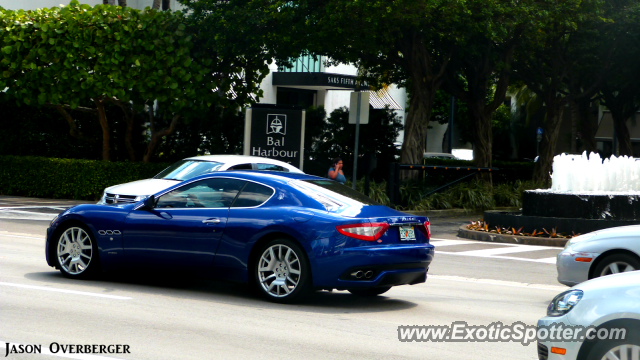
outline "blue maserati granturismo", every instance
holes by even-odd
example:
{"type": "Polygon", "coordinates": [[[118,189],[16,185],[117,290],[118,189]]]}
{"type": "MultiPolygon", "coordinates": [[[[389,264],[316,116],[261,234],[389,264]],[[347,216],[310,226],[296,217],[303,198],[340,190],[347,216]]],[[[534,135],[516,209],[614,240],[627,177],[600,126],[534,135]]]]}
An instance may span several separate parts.
{"type": "Polygon", "coordinates": [[[229,171],[208,174],[185,181],[131,204],[88,204],[71,207],[54,219],[47,230],[46,262],[71,278],[85,278],[97,272],[125,269],[129,271],[186,271],[202,276],[251,283],[268,299],[278,302],[292,302],[317,289],[347,290],[356,295],[373,296],[386,292],[393,286],[425,282],[428,268],[434,255],[434,247],[430,243],[430,224],[427,218],[403,213],[377,203],[362,194],[331,180],[303,174],[256,171],[229,171]]]}

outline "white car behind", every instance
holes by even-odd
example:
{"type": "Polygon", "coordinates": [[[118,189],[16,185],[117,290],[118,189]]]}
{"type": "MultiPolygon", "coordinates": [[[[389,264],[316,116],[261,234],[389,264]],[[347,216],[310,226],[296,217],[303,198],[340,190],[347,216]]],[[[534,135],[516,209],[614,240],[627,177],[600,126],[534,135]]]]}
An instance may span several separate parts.
{"type": "Polygon", "coordinates": [[[146,179],[113,186],[106,188],[98,204],[131,203],[136,202],[147,196],[158,192],[174,185],[178,182],[184,181],[200,175],[218,171],[235,170],[262,170],[303,173],[301,170],[290,164],[281,161],[260,157],[236,155],[209,155],[188,158],[177,162],[167,168],[151,179],[146,179]]]}

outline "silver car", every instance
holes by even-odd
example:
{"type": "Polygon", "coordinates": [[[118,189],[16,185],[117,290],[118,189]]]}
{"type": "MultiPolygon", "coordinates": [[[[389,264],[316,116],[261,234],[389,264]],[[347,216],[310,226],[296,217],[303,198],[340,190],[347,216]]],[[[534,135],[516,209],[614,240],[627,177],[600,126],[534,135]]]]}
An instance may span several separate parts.
{"type": "Polygon", "coordinates": [[[564,250],[557,255],[557,261],[558,281],[564,285],[572,286],[593,278],[618,273],[640,270],[640,225],[633,225],[596,231],[575,237],[568,241],[564,250]]]}
{"type": "Polygon", "coordinates": [[[137,202],[147,196],[158,192],[185,180],[198,176],[218,171],[235,170],[262,170],[303,173],[301,170],[290,164],[272,159],[260,157],[237,155],[208,155],[188,158],[177,162],[167,168],[151,179],[146,179],[113,186],[106,188],[98,204],[131,203],[137,202]]]}
{"type": "Polygon", "coordinates": [[[636,360],[640,358],[640,271],[613,275],[606,278],[598,278],[582,283],[555,297],[548,306],[547,316],[537,322],[538,358],[546,360],[636,360]]]}

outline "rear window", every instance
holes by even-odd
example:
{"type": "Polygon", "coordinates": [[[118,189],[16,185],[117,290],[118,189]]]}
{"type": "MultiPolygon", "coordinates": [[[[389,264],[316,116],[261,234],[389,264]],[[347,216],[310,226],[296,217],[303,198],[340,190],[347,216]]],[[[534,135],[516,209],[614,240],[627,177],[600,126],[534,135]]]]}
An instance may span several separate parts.
{"type": "Polygon", "coordinates": [[[286,168],[285,167],[273,164],[266,164],[258,163],[257,166],[257,170],[263,170],[276,171],[287,172],[290,171],[286,168]]]}
{"type": "Polygon", "coordinates": [[[380,205],[380,204],[361,193],[354,190],[335,181],[329,180],[303,180],[296,183],[309,184],[312,186],[304,186],[309,190],[328,196],[339,202],[342,200],[341,197],[345,197],[353,201],[355,201],[364,205],[380,205]],[[340,196],[335,196],[336,194],[340,196]]]}
{"type": "Polygon", "coordinates": [[[247,183],[238,196],[234,202],[232,206],[233,208],[242,207],[252,207],[259,206],[267,200],[272,196],[274,192],[271,188],[259,184],[248,182],[247,183]]]}

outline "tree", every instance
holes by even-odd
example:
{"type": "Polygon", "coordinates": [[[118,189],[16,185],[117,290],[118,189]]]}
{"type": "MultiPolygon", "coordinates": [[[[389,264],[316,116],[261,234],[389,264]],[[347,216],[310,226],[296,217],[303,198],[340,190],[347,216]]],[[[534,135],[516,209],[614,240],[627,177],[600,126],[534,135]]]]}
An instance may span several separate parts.
{"type": "Polygon", "coordinates": [[[406,117],[401,155],[401,163],[421,163],[423,154],[427,129],[435,95],[443,81],[443,76],[452,55],[455,39],[459,34],[456,19],[463,10],[464,2],[443,0],[402,0],[390,2],[381,0],[363,1],[328,0],[309,0],[296,2],[300,21],[307,28],[305,40],[309,51],[330,56],[334,63],[354,63],[366,73],[364,78],[378,88],[384,84],[395,83],[406,87],[409,95],[409,107],[406,117]]]}
{"type": "Polygon", "coordinates": [[[632,1],[623,1],[620,7],[614,7],[611,15],[614,19],[614,23],[608,26],[609,30],[603,37],[607,43],[615,43],[616,45],[612,51],[612,65],[606,69],[601,88],[601,92],[603,103],[611,112],[619,146],[619,154],[633,156],[630,134],[626,121],[640,109],[640,84],[637,80],[640,76],[640,69],[636,60],[640,55],[640,43],[638,39],[640,32],[640,26],[637,25],[639,20],[640,4],[632,1]]]}
{"type": "Polygon", "coordinates": [[[535,93],[545,105],[545,123],[539,159],[534,168],[533,181],[548,182],[565,106],[571,101],[591,96],[596,93],[602,78],[602,73],[591,73],[588,86],[570,86],[582,74],[580,70],[586,67],[593,68],[585,63],[597,59],[594,55],[598,53],[597,42],[585,31],[604,21],[599,1],[590,1],[574,2],[566,2],[550,4],[555,10],[554,15],[547,18],[519,54],[515,66],[515,74],[519,80],[523,81],[529,90],[535,93]]]}
{"type": "Polygon", "coordinates": [[[172,120],[169,126],[163,129],[152,128],[151,137],[144,160],[149,162],[159,138],[172,133],[184,110],[211,106],[214,101],[223,104],[226,97],[213,92],[213,88],[229,89],[229,82],[225,76],[214,73],[215,64],[212,59],[196,57],[193,53],[193,35],[187,31],[184,16],[179,12],[138,11],[133,9],[103,5],[91,6],[73,1],[69,6],[31,11],[2,11],[0,19],[2,48],[0,52],[2,69],[1,88],[7,87],[7,94],[24,104],[54,107],[64,115],[73,130],[75,122],[66,110],[73,109],[94,113],[102,128],[102,159],[110,160],[110,129],[106,118],[105,105],[111,103],[122,108],[128,123],[126,138],[131,160],[136,158],[130,143],[135,114],[157,101],[172,120]]]}
{"type": "Polygon", "coordinates": [[[492,129],[493,114],[504,102],[511,74],[511,64],[516,48],[531,29],[531,24],[538,24],[537,14],[540,9],[532,2],[523,1],[516,3],[508,1],[476,1],[470,0],[465,3],[469,11],[461,13],[466,16],[457,21],[467,28],[459,42],[451,61],[445,72],[444,89],[467,104],[471,121],[471,130],[474,134],[473,141],[474,164],[479,167],[491,167],[493,138],[492,129]]]}

